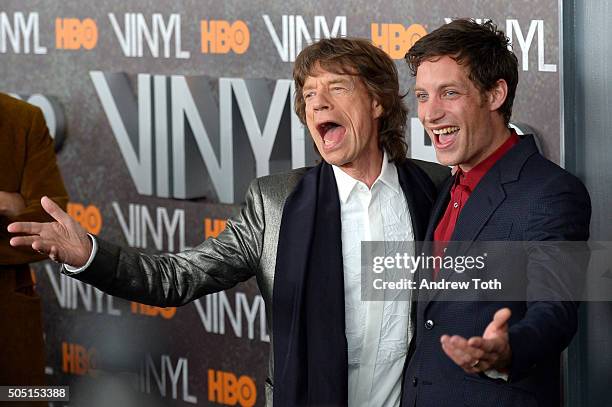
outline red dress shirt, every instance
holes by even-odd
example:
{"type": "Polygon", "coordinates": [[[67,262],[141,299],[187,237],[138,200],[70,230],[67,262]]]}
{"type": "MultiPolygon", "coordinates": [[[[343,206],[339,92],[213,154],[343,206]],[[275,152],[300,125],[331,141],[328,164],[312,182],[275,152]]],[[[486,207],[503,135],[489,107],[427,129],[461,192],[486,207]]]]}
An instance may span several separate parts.
{"type": "MultiPolygon", "coordinates": [[[[464,173],[458,166],[455,176],[455,181],[450,193],[450,200],[444,214],[438,224],[434,233],[434,242],[445,242],[450,241],[456,224],[461,211],[467,202],[472,192],[476,187],[482,178],[500,158],[504,156],[511,148],[517,144],[520,140],[516,133],[512,129],[512,134],[499,148],[469,171],[464,173]]],[[[441,253],[445,244],[436,245],[436,249],[441,253]]]]}

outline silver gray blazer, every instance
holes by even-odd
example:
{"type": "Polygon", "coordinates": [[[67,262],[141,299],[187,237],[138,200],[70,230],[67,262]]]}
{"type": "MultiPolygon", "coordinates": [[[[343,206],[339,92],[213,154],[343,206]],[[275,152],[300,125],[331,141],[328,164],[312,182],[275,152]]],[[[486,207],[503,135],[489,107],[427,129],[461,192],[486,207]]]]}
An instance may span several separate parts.
{"type": "MultiPolygon", "coordinates": [[[[248,189],[245,205],[238,216],[228,220],[224,231],[215,238],[210,238],[196,247],[176,254],[148,255],[98,239],[98,251],[91,265],[83,272],[72,276],[111,295],[147,304],[165,307],[183,305],[208,294],[224,290],[255,276],[266,306],[266,314],[271,343],[268,372],[268,378],[265,383],[266,405],[272,407],[273,339],[272,298],[278,239],[285,201],[309,168],[302,168],[285,173],[254,179],[248,189]]],[[[449,174],[448,169],[432,163],[412,160],[427,173],[438,186],[449,174]]]]}
{"type": "MultiPolygon", "coordinates": [[[[272,321],[272,297],[277,245],[284,204],[288,196],[309,168],[302,168],[285,173],[258,178],[251,182],[246,195],[246,204],[238,216],[228,220],[224,231],[215,238],[209,238],[196,247],[176,254],[152,255],[143,254],[131,249],[125,249],[98,238],[98,251],[91,265],[81,273],[71,276],[94,286],[111,295],[147,304],[165,307],[184,305],[207,294],[224,290],[255,276],[264,301],[272,349],[273,338],[272,321]]],[[[266,405],[272,406],[273,351],[270,351],[268,378],[265,383],[266,405]]]]}

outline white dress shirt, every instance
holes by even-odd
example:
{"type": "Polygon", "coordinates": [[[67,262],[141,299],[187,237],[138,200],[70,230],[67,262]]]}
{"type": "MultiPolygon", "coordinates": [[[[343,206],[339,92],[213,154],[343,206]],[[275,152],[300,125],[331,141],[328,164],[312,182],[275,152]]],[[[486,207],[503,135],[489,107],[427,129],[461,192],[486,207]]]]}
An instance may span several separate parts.
{"type": "MultiPolygon", "coordinates": [[[[333,167],[340,199],[342,247],[344,274],[346,333],[348,348],[348,392],[349,406],[399,406],[403,367],[411,334],[409,330],[410,301],[395,301],[391,298],[381,301],[361,301],[361,241],[413,241],[414,237],[410,215],[405,197],[399,183],[397,169],[393,163],[388,163],[385,152],[381,173],[370,189],[362,182],[354,179],[337,167],[333,167]]],[[[412,252],[408,255],[414,255],[414,245],[410,245],[412,252]]]]}

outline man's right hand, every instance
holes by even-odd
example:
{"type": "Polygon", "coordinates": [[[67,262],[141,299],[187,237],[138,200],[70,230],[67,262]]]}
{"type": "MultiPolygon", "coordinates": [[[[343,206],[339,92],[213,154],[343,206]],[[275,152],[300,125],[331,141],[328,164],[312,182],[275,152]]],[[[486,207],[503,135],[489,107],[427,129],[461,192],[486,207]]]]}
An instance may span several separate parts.
{"type": "Polygon", "coordinates": [[[92,249],[92,243],[86,231],[73,219],[49,198],[45,196],[41,200],[42,208],[56,221],[47,223],[29,222],[16,222],[9,225],[7,230],[11,233],[20,233],[25,235],[11,238],[10,242],[11,246],[29,246],[34,250],[48,256],[51,260],[79,268],[85,265],[89,259],[92,249]]]}

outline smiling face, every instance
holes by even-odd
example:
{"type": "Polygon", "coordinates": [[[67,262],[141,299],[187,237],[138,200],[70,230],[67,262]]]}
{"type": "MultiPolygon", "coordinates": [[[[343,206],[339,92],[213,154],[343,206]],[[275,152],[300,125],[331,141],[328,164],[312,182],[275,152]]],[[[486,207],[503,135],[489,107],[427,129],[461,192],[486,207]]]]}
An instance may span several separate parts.
{"type": "Polygon", "coordinates": [[[459,64],[449,56],[444,56],[423,62],[419,65],[416,75],[415,93],[418,104],[418,115],[434,145],[438,161],[445,165],[459,165],[463,171],[468,171],[496,150],[510,134],[504,123],[503,116],[497,111],[505,99],[507,92],[506,82],[500,79],[492,90],[482,93],[468,77],[467,67],[459,64]]]}
{"type": "Polygon", "coordinates": [[[373,171],[380,171],[382,152],[379,147],[378,138],[378,120],[383,112],[382,106],[374,99],[370,95],[360,78],[355,75],[331,73],[318,65],[305,80],[302,92],[305,104],[306,122],[315,144],[322,157],[327,163],[338,166],[356,178],[362,178],[351,174],[369,174],[373,171]]]}

